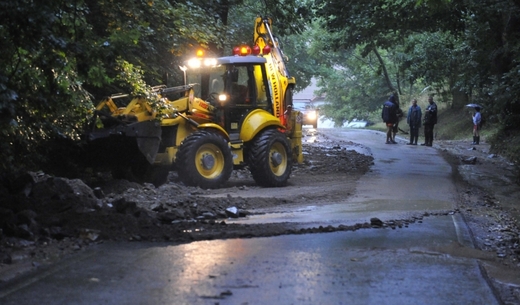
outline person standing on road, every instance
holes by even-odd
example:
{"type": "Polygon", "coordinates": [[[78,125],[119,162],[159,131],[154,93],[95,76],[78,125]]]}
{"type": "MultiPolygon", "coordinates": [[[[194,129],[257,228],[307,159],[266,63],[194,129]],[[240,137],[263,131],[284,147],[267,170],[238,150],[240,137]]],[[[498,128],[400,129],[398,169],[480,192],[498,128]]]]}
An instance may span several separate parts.
{"type": "Polygon", "coordinates": [[[396,123],[393,125],[392,130],[392,142],[393,140],[394,144],[397,144],[396,140],[395,142],[395,137],[398,131],[398,125],[400,120],[403,116],[403,112],[400,107],[396,104],[397,109],[396,112],[396,123]]]}
{"type": "Polygon", "coordinates": [[[397,123],[397,108],[398,108],[395,101],[395,96],[391,95],[387,101],[383,104],[382,115],[382,119],[383,121],[386,125],[387,132],[386,133],[386,144],[397,144],[393,139],[392,134],[393,130],[393,126],[397,123]]]}
{"type": "Polygon", "coordinates": [[[482,117],[480,112],[481,108],[479,107],[475,107],[475,112],[472,117],[473,125],[473,141],[472,145],[479,145],[480,135],[479,137],[479,132],[481,128],[482,117]]]}
{"type": "Polygon", "coordinates": [[[412,106],[409,108],[407,116],[407,124],[409,125],[410,129],[410,142],[406,144],[408,145],[417,145],[419,132],[421,125],[422,114],[420,106],[417,105],[417,100],[413,98],[412,102],[412,106]]]}
{"type": "Polygon", "coordinates": [[[433,141],[433,136],[434,132],[433,131],[435,124],[437,124],[437,106],[435,102],[434,101],[432,96],[431,95],[428,99],[429,104],[425,110],[424,121],[423,120],[425,139],[425,143],[420,144],[423,146],[430,146],[431,148],[433,141]]]}

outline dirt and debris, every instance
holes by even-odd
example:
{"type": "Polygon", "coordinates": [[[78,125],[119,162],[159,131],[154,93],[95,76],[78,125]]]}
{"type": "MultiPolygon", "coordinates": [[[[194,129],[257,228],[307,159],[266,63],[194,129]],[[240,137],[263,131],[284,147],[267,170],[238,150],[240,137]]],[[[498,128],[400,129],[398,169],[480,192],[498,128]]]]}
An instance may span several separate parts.
{"type": "MultiPolygon", "coordinates": [[[[297,229],[289,224],[240,225],[227,223],[227,218],[235,218],[305,204],[320,205],[343,199],[354,193],[356,181],[368,171],[373,163],[372,156],[357,152],[358,144],[347,141],[329,141],[325,135],[313,134],[308,136],[304,145],[305,163],[295,166],[287,187],[266,189],[257,186],[247,169],[234,171],[230,180],[220,189],[206,189],[182,186],[175,172],[171,173],[167,183],[157,188],[150,184],[139,184],[123,180],[114,180],[109,173],[92,173],[81,179],[69,179],[48,176],[44,173],[28,173],[18,181],[15,194],[0,187],[2,202],[0,209],[0,274],[11,274],[4,271],[16,265],[29,264],[29,268],[52,263],[68,254],[84,250],[91,244],[107,241],[157,241],[186,242],[202,240],[315,233],[385,227],[405,227],[432,215],[426,214],[405,220],[384,222],[374,217],[369,223],[346,226],[297,229]],[[302,195],[301,185],[314,188],[302,195]]],[[[476,147],[462,141],[437,141],[436,145],[455,169],[459,199],[458,208],[444,214],[461,213],[473,233],[477,248],[494,253],[503,264],[514,267],[520,267],[518,204],[513,202],[520,187],[512,181],[517,167],[499,156],[489,153],[489,147],[484,144],[476,147]],[[494,180],[477,178],[483,173],[494,180]]],[[[0,277],[0,283],[10,279],[0,277]]]]}
{"type": "Polygon", "coordinates": [[[520,186],[518,182],[519,169],[518,165],[499,155],[491,153],[489,144],[471,145],[470,141],[437,141],[439,147],[444,154],[445,159],[452,165],[459,198],[458,205],[461,214],[470,229],[476,248],[490,254],[500,266],[494,266],[495,263],[481,262],[482,270],[486,270],[487,275],[496,292],[500,297],[503,304],[517,304],[520,299],[520,287],[508,283],[517,281],[520,268],[520,206],[518,202],[520,195],[520,186]],[[509,269],[512,279],[502,279],[508,275],[503,271],[509,269]]]}
{"type": "Polygon", "coordinates": [[[473,145],[464,141],[439,141],[439,147],[444,153],[446,158],[453,166],[459,197],[458,207],[472,231],[477,248],[487,251],[493,251],[507,265],[520,267],[520,205],[517,204],[520,197],[520,185],[516,184],[517,170],[517,165],[498,155],[491,153],[489,144],[473,145]]]}
{"type": "Polygon", "coordinates": [[[346,148],[357,145],[351,142],[335,143],[322,143],[315,141],[304,145],[305,163],[295,165],[288,187],[273,188],[270,196],[255,196],[256,192],[266,194],[264,189],[256,185],[247,169],[234,171],[232,177],[222,188],[209,190],[184,186],[179,180],[175,171],[170,174],[168,183],[157,188],[152,185],[112,179],[110,173],[94,173],[81,179],[70,179],[49,176],[44,173],[28,173],[19,179],[14,187],[15,193],[9,191],[5,188],[0,188],[0,195],[3,199],[0,208],[0,268],[29,260],[38,265],[51,262],[66,254],[84,249],[91,244],[106,241],[161,241],[184,242],[203,239],[281,235],[291,229],[280,225],[245,225],[227,224],[226,219],[246,216],[268,208],[294,205],[306,200],[327,201],[332,198],[342,198],[354,191],[354,182],[370,168],[374,158],[346,148]],[[300,184],[326,185],[332,181],[341,181],[342,192],[331,194],[325,189],[305,198],[301,196],[300,184]],[[246,193],[246,197],[239,195],[246,193]]]}

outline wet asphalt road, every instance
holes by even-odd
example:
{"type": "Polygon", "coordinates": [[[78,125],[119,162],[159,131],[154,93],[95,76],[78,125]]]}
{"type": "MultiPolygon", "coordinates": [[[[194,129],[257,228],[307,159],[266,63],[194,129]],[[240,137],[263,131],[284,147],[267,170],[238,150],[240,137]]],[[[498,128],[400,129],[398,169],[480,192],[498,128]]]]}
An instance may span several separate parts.
{"type": "MultiPolygon", "coordinates": [[[[481,271],[479,260],[483,254],[473,248],[468,230],[458,214],[426,217],[406,228],[369,229],[318,234],[293,235],[265,238],[204,241],[181,245],[151,243],[107,244],[96,246],[84,253],[15,283],[0,292],[0,304],[459,304],[499,304],[481,271]]],[[[304,224],[348,224],[368,221],[371,216],[386,220],[454,208],[455,188],[451,179],[451,169],[434,148],[427,147],[383,144],[385,135],[372,131],[332,131],[325,131],[332,137],[342,138],[365,145],[375,159],[373,169],[360,180],[355,195],[343,202],[306,212],[270,215],[245,220],[251,222],[292,221],[304,224]]]]}

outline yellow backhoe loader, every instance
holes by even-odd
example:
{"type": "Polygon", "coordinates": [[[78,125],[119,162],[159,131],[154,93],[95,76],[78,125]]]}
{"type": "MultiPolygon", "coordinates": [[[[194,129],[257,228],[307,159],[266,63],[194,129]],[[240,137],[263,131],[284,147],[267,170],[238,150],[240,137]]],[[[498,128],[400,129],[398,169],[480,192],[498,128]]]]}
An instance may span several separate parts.
{"type": "Polygon", "coordinates": [[[115,175],[122,175],[129,172],[140,181],[153,183],[157,186],[164,183],[170,170],[176,170],[183,184],[205,188],[217,188],[228,180],[234,168],[248,167],[257,185],[269,187],[285,186],[290,176],[293,162],[303,163],[302,146],[302,117],[300,112],[292,110],[292,92],[295,82],[287,71],[282,51],[272,33],[270,19],[259,17],[255,21],[254,46],[236,46],[232,56],[212,58],[199,55],[182,66],[188,84],[171,88],[160,87],[154,88],[155,98],[132,97],[127,105],[119,108],[117,101],[130,98],[124,95],[115,95],[107,98],[99,103],[85,133],[88,144],[89,155],[98,162],[110,167],[115,175]]]}

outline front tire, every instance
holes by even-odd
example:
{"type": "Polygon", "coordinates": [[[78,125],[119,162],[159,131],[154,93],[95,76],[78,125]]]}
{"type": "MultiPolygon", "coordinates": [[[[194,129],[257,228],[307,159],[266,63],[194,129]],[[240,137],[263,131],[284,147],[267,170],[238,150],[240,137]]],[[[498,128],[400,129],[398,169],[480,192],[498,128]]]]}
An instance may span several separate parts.
{"type": "Polygon", "coordinates": [[[233,168],[232,154],[227,142],[223,137],[216,133],[205,131],[198,131],[188,136],[182,143],[176,155],[176,165],[178,169],[179,177],[184,184],[190,186],[198,186],[202,188],[216,188],[227,181],[231,175],[233,168]]]}
{"type": "Polygon", "coordinates": [[[248,162],[251,173],[254,179],[258,185],[266,187],[280,187],[286,185],[292,170],[292,155],[290,143],[285,135],[281,132],[275,129],[268,129],[257,135],[251,144],[248,150],[248,162]]]}

